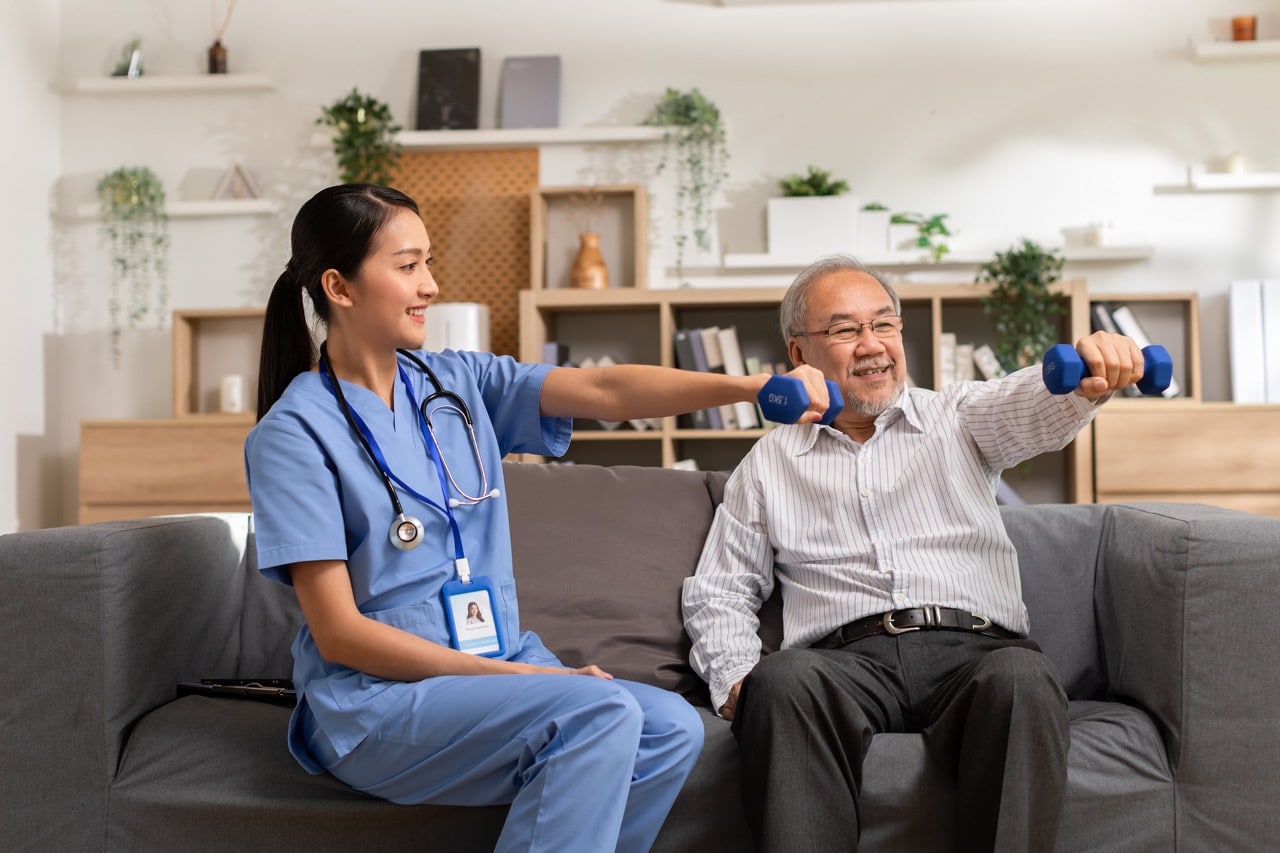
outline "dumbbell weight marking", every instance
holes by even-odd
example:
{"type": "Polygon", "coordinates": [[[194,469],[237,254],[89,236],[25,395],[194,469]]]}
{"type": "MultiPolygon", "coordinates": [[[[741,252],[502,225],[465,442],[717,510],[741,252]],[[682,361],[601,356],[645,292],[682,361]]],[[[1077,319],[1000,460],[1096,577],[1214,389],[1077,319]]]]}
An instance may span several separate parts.
{"type": "MultiPolygon", "coordinates": [[[[1059,395],[1068,393],[1076,389],[1082,380],[1089,375],[1086,366],[1073,346],[1067,344],[1059,344],[1050,348],[1045,354],[1042,367],[1042,377],[1050,393],[1059,395]]],[[[1172,358],[1166,349],[1159,345],[1150,345],[1143,348],[1144,374],[1136,385],[1144,395],[1158,395],[1168,388],[1172,380],[1172,358]]]]}
{"type": "MultiPolygon", "coordinates": [[[[757,399],[764,417],[771,421],[787,424],[795,423],[809,407],[811,401],[802,381],[792,376],[776,375],[769,379],[757,395],[757,399]]],[[[828,389],[829,405],[819,423],[828,425],[837,417],[844,407],[843,394],[838,384],[831,380],[825,380],[828,389]]]]}

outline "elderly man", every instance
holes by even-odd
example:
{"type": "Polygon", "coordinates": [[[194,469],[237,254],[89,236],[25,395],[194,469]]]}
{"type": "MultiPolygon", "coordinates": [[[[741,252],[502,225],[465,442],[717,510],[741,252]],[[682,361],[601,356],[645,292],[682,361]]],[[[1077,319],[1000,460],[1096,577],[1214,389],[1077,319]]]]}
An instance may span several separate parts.
{"type": "Polygon", "coordinates": [[[779,427],[757,443],[730,478],[695,575],[684,583],[684,612],[694,668],[708,681],[714,706],[732,722],[742,756],[744,805],[760,851],[856,851],[863,758],[877,732],[922,732],[930,753],[956,776],[960,805],[959,847],[967,850],[1052,851],[1066,780],[1067,701],[1049,662],[1030,639],[1014,548],[1003,526],[994,496],[1002,470],[1069,443],[1113,392],[1142,378],[1143,354],[1129,338],[1098,332],[1075,345],[1090,374],[1071,395],[1052,396],[1034,367],[988,382],[961,382],[939,391],[908,387],[900,302],[891,287],[851,257],[837,256],[816,263],[798,276],[781,304],[781,323],[791,359],[840,384],[846,406],[830,427],[810,423],[779,427]],[[757,611],[779,583],[784,597],[782,650],[761,660],[757,611]]]}

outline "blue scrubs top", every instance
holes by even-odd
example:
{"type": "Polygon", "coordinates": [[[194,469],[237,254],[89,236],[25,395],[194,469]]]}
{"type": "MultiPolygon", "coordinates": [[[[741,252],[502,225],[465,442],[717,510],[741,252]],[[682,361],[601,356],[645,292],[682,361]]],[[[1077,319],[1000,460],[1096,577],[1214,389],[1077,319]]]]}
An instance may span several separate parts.
{"type": "MultiPolygon", "coordinates": [[[[440,587],[455,577],[453,533],[445,515],[397,487],[405,513],[421,520],[426,531],[422,546],[403,552],[390,545],[389,530],[395,514],[382,479],[318,372],[299,374],[246,439],[245,453],[260,572],[289,585],[288,563],[315,560],[346,560],[358,609],[367,616],[445,646],[451,641],[440,587]]],[[[538,396],[551,366],[524,364],[506,356],[449,351],[415,353],[435,371],[443,388],[462,397],[470,411],[489,486],[504,491],[501,497],[454,509],[472,574],[492,580],[508,658],[543,665],[559,664],[533,632],[520,632],[501,459],[513,451],[559,456],[568,448],[572,420],[540,417],[538,396]]],[[[305,622],[293,644],[293,679],[300,698],[290,726],[289,749],[309,772],[323,771],[305,748],[300,727],[306,707],[342,757],[379,726],[400,689],[430,689],[430,680],[412,683],[388,681],[323,660],[305,622]]],[[[346,401],[368,425],[393,473],[442,507],[454,493],[444,496],[413,406],[401,381],[396,381],[393,412],[370,390],[342,381],[346,401]]],[[[481,476],[464,420],[443,397],[427,406],[442,457],[462,489],[473,496],[481,492],[481,476]]],[[[402,357],[401,361],[419,404],[436,390],[422,370],[402,357]]]]}

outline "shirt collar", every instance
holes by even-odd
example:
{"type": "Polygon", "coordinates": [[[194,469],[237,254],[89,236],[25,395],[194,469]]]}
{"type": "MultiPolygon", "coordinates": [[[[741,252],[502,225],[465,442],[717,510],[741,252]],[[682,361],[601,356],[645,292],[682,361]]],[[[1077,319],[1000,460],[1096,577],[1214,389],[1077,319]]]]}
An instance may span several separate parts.
{"type": "MultiPolygon", "coordinates": [[[[912,429],[923,432],[923,423],[914,401],[911,389],[907,388],[902,392],[891,406],[876,419],[877,433],[890,425],[899,418],[903,418],[912,429]]],[[[833,427],[815,424],[778,427],[798,431],[794,446],[794,455],[799,456],[810,452],[816,444],[819,435],[826,431],[839,435],[844,435],[833,427]]]]}

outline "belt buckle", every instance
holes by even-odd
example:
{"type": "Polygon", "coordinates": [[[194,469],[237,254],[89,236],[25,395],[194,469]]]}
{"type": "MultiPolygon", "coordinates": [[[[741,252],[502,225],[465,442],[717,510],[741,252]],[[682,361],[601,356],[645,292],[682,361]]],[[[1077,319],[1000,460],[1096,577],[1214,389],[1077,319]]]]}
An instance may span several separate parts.
{"type": "Polygon", "coordinates": [[[882,626],[888,635],[895,636],[914,631],[920,631],[920,626],[913,627],[899,628],[895,626],[893,621],[894,611],[891,611],[884,614],[882,618],[882,626]]]}

